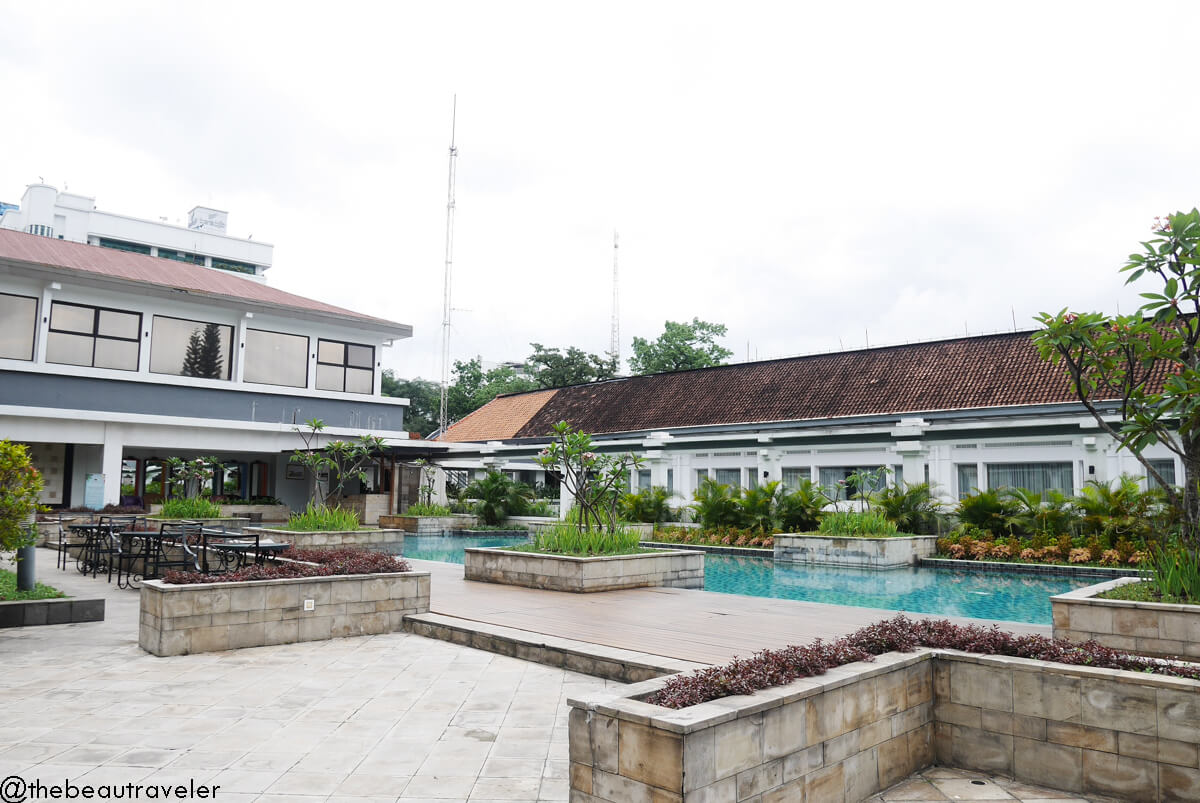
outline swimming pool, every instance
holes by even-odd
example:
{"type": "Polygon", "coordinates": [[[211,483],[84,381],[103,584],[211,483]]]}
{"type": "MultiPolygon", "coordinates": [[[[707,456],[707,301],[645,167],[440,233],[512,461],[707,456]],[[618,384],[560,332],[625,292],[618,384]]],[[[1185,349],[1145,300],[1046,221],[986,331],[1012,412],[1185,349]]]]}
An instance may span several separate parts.
{"type": "MultiPolygon", "coordinates": [[[[746,557],[708,553],[705,560],[705,591],[845,605],[923,614],[967,617],[1050,625],[1051,621],[1050,596],[1095,583],[1092,579],[1074,577],[919,568],[880,571],[827,566],[776,565],[769,557],[746,557]]],[[[502,536],[405,536],[404,555],[409,558],[462,564],[464,547],[513,545],[528,540],[522,537],[502,536]]]]}

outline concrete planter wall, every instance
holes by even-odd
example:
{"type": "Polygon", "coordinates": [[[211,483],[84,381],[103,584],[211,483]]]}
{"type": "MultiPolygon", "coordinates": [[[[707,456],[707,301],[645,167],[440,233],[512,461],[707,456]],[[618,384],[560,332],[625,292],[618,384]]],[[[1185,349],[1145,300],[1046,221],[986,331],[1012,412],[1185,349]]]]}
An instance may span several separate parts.
{"type": "Polygon", "coordinates": [[[877,569],[888,569],[915,565],[922,558],[932,557],[936,550],[936,536],[902,536],[878,538],[852,537],[836,537],[812,534],[776,534],[774,538],[774,560],[778,562],[833,565],[877,569]]]}
{"type": "Polygon", "coordinates": [[[246,532],[258,532],[263,536],[275,541],[287,542],[298,548],[376,548],[382,545],[403,544],[404,532],[400,530],[384,529],[365,529],[342,531],[317,531],[311,532],[266,528],[246,528],[246,532]]]}
{"type": "Polygon", "coordinates": [[[388,514],[390,498],[388,494],[359,494],[345,497],[341,502],[342,507],[356,511],[360,522],[366,525],[370,525],[378,523],[381,516],[388,514]]]}
{"type": "Polygon", "coordinates": [[[1054,637],[1080,641],[1095,640],[1109,647],[1159,657],[1185,657],[1193,661],[1200,660],[1200,606],[1100,599],[1097,594],[1123,584],[1139,582],[1138,578],[1121,578],[1068,592],[1051,598],[1054,637]]]}
{"type": "Polygon", "coordinates": [[[153,655],[166,656],[400,631],[405,614],[429,612],[430,578],[427,572],[409,572],[249,581],[188,585],[170,585],[158,580],[147,581],[141,586],[139,645],[153,655]],[[305,610],[305,600],[312,600],[313,610],[305,610]]]}
{"type": "Polygon", "coordinates": [[[105,614],[105,599],[52,598],[39,600],[22,600],[0,601],[0,628],[22,627],[103,621],[105,614]]]}
{"type": "Polygon", "coordinates": [[[387,515],[378,517],[380,526],[415,534],[436,535],[473,526],[478,522],[475,516],[455,515],[441,517],[437,516],[422,516],[387,515]]]}
{"type": "Polygon", "coordinates": [[[594,557],[578,557],[518,552],[492,548],[465,549],[464,577],[469,580],[508,584],[533,588],[581,593],[651,586],[702,589],[704,582],[704,554],[697,551],[667,551],[656,553],[594,557]]]}
{"type": "Polygon", "coordinates": [[[861,800],[931,763],[987,772],[1076,793],[1108,795],[1131,801],[1200,800],[1200,682],[1002,657],[972,655],[940,650],[919,650],[913,653],[881,655],[875,662],[854,664],[785,686],[674,711],[639,701],[664,683],[662,678],[627,687],[620,696],[570,700],[570,776],[573,802],[612,803],[634,799],[709,801],[861,800]]]}

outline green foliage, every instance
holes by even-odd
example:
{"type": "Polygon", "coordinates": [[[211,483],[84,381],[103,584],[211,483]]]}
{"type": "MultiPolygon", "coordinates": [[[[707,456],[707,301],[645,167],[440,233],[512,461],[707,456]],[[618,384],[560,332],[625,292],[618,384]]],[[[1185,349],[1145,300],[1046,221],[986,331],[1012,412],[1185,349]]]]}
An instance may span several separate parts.
{"type": "Polygon", "coordinates": [[[557,513],[552,505],[543,499],[536,499],[530,503],[524,515],[538,517],[556,517],[557,513]]]}
{"type": "Polygon", "coordinates": [[[801,481],[798,487],[794,490],[780,494],[777,499],[776,512],[778,523],[783,532],[810,532],[817,529],[825,507],[830,501],[818,484],[806,479],[801,481]]]}
{"type": "Polygon", "coordinates": [[[0,570],[0,601],[35,600],[57,598],[61,598],[66,596],[63,592],[42,583],[35,583],[33,590],[23,591],[17,589],[17,574],[6,570],[0,570]]]}
{"type": "Polygon", "coordinates": [[[1087,483],[1073,502],[1081,517],[1079,524],[1083,532],[1133,540],[1145,540],[1172,529],[1165,494],[1161,489],[1143,489],[1140,479],[1129,475],[1123,475],[1112,484],[1095,481],[1087,483]]]}
{"type": "Polygon", "coordinates": [[[618,509],[622,490],[627,486],[631,470],[642,466],[642,460],[631,453],[605,455],[594,451],[591,436],[570,426],[567,422],[560,422],[553,427],[555,439],[537,455],[536,461],[545,468],[561,472],[563,480],[572,493],[575,507],[579,512],[578,529],[606,528],[613,529],[618,519],[618,509]]]}
{"type": "Polygon", "coordinates": [[[705,477],[693,492],[694,503],[691,508],[705,529],[717,529],[725,527],[741,527],[744,519],[740,501],[740,493],[735,487],[718,483],[711,478],[705,477]]]}
{"type": "Polygon", "coordinates": [[[555,388],[609,379],[616,375],[617,365],[615,357],[601,357],[574,347],[567,348],[565,352],[558,348],[548,349],[537,343],[530,343],[534,351],[526,360],[527,369],[539,388],[555,388]]]}
{"type": "Polygon", "coordinates": [[[568,523],[563,523],[537,531],[534,535],[532,545],[528,548],[516,547],[519,551],[544,552],[576,556],[609,555],[629,554],[645,551],[639,547],[638,533],[619,526],[607,531],[593,530],[582,530],[568,523]]]}
{"type": "Polygon", "coordinates": [[[477,500],[474,511],[487,525],[497,525],[507,517],[524,515],[527,511],[531,494],[530,489],[523,484],[515,481],[499,471],[490,471],[485,477],[470,484],[465,491],[466,496],[477,500]]]}
{"type": "Polygon", "coordinates": [[[29,525],[40,508],[38,500],[43,488],[43,480],[40,473],[35,469],[26,445],[0,439],[0,555],[13,552],[22,547],[32,545],[36,540],[35,530],[29,525]]]}
{"type": "Polygon", "coordinates": [[[739,502],[742,523],[745,527],[765,534],[774,532],[776,524],[776,504],[780,494],[781,485],[779,481],[772,481],[760,486],[742,490],[739,502]]]}
{"type": "Polygon", "coordinates": [[[220,328],[218,324],[210,323],[192,331],[181,368],[181,375],[185,376],[218,379],[225,379],[222,350],[220,340],[220,328]]]}
{"type": "Polygon", "coordinates": [[[163,461],[164,470],[169,472],[170,476],[168,493],[168,497],[180,497],[190,499],[199,497],[208,487],[220,462],[216,456],[207,456],[186,461],[178,457],[170,457],[163,461]]]}
{"type": "Polygon", "coordinates": [[[410,516],[423,516],[442,517],[451,515],[451,511],[449,507],[428,503],[417,503],[409,506],[403,515],[410,516]]]}
{"type": "Polygon", "coordinates": [[[647,523],[660,523],[674,521],[674,515],[668,503],[672,493],[665,488],[656,486],[636,493],[629,493],[622,495],[619,509],[622,517],[629,521],[647,523]]]}
{"type": "Polygon", "coordinates": [[[1037,318],[1044,328],[1032,336],[1041,358],[1063,366],[1075,394],[1102,429],[1133,454],[1164,488],[1169,504],[1178,511],[1186,539],[1195,542],[1200,538],[1200,395],[1200,210],[1155,219],[1155,238],[1141,244],[1143,252],[1132,254],[1120,271],[1127,274],[1127,284],[1149,276],[1161,283],[1159,291],[1141,293],[1146,302],[1134,315],[1108,316],[1098,313],[1041,313],[1037,318]],[[1157,442],[1182,459],[1185,475],[1181,491],[1167,485],[1143,452],[1157,442]],[[1105,419],[1114,398],[1121,421],[1115,424],[1105,419]]]}
{"type": "Polygon", "coordinates": [[[171,519],[211,519],[220,517],[220,506],[206,499],[198,498],[177,498],[164,500],[160,517],[171,519]]]}
{"type": "Polygon", "coordinates": [[[342,508],[317,505],[310,501],[304,511],[292,513],[285,528],[294,531],[314,532],[325,531],[348,531],[357,530],[359,526],[358,516],[355,511],[342,508]]]}
{"type": "Polygon", "coordinates": [[[305,422],[303,427],[293,426],[292,430],[299,434],[304,444],[304,449],[294,451],[289,461],[302,465],[312,473],[314,477],[327,476],[327,480],[314,483],[312,496],[309,501],[310,506],[317,504],[317,497],[321,496],[321,506],[327,507],[345,496],[345,483],[354,477],[364,484],[368,477],[366,469],[379,453],[385,450],[386,444],[382,438],[371,435],[361,435],[354,441],[331,440],[323,447],[318,447],[319,435],[326,428],[323,420],[315,418],[305,422]]]}
{"type": "Polygon", "coordinates": [[[1016,508],[1012,502],[1002,497],[998,491],[987,490],[974,493],[960,500],[956,512],[959,521],[970,526],[996,534],[1003,534],[1009,532],[1009,522],[1016,508]]]}
{"type": "Polygon", "coordinates": [[[934,495],[932,486],[928,483],[900,483],[880,490],[873,495],[872,502],[874,509],[896,525],[901,532],[916,534],[935,534],[941,532],[944,521],[943,505],[934,495]]]}
{"type": "Polygon", "coordinates": [[[427,436],[437,429],[440,404],[440,383],[417,378],[409,380],[398,379],[392,369],[386,369],[382,372],[381,383],[381,394],[385,396],[409,399],[410,403],[405,413],[405,429],[427,436]]]}
{"type": "Polygon", "coordinates": [[[632,344],[633,354],[629,362],[631,373],[637,375],[702,368],[721,365],[733,352],[716,344],[715,339],[726,335],[726,327],[721,324],[709,323],[694,317],[692,323],[665,322],[663,334],[653,341],[634,336],[632,344]]]}
{"type": "Polygon", "coordinates": [[[829,512],[822,519],[817,531],[823,534],[838,536],[862,536],[869,537],[890,536],[898,534],[897,525],[891,521],[881,512],[872,510],[860,511],[829,512]]]}
{"type": "Polygon", "coordinates": [[[503,366],[484,372],[480,359],[475,358],[466,362],[456,361],[453,369],[454,379],[447,392],[447,403],[449,420],[455,421],[474,411],[501,394],[520,392],[537,389],[538,385],[531,380],[518,377],[514,369],[503,366]]]}
{"type": "Polygon", "coordinates": [[[1152,583],[1164,601],[1183,601],[1200,604],[1200,551],[1179,542],[1168,545],[1157,545],[1150,550],[1149,571],[1143,573],[1143,580],[1152,583]]]}

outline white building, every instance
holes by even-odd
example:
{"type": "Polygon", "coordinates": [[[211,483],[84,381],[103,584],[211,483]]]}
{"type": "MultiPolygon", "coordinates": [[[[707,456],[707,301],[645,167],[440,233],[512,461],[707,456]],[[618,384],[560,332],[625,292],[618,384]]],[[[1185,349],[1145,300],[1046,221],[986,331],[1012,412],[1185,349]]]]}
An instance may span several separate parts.
{"type": "Polygon", "coordinates": [[[105,212],[97,209],[94,198],[60,191],[44,183],[27,186],[19,205],[14,208],[0,208],[0,228],[153,256],[261,278],[271,266],[273,246],[267,243],[226,235],[228,212],[199,206],[190,210],[186,227],[105,212]]]}
{"type": "Polygon", "coordinates": [[[357,313],[272,288],[247,276],[191,263],[0,228],[0,437],[30,444],[47,483],[43,502],[57,506],[116,504],[124,495],[151,501],[162,492],[164,459],[216,455],[223,464],[214,485],[216,492],[238,497],[274,496],[295,507],[304,505],[310,481],[289,470],[289,453],[302,445],[294,427],[317,417],[328,425],[324,440],[373,434],[388,440],[393,458],[370,483],[376,493],[397,493],[396,457],[428,455],[432,445],[410,439],[403,423],[407,400],[380,396],[381,349],[412,335],[410,326],[357,313]]]}
{"type": "MultiPolygon", "coordinates": [[[[499,397],[450,427],[444,439],[457,447],[442,463],[449,470],[499,469],[527,482],[544,482],[546,474],[531,458],[548,443],[552,425],[562,420],[592,435],[600,452],[632,451],[645,459],[645,467],[631,479],[632,487],[664,486],[675,494],[673,505],[686,505],[703,478],[747,488],[775,479],[790,487],[807,478],[833,494],[846,492],[837,482],[862,469],[890,468],[892,481],[931,482],[943,498],[952,502],[977,488],[1020,487],[1076,493],[1090,480],[1110,481],[1123,474],[1146,476],[1143,466],[1104,432],[1071,393],[1063,368],[1040,359],[1027,331],[818,355],[629,378],[499,397]]],[[[1168,482],[1184,476],[1168,449],[1157,444],[1145,452],[1168,482]]],[[[1116,404],[1101,404],[1117,421],[1116,404]]]]}

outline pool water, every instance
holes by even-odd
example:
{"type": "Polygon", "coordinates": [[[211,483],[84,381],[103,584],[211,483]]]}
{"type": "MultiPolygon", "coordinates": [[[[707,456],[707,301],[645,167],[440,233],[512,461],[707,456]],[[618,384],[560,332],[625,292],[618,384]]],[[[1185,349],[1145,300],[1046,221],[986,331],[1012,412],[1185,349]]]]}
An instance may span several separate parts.
{"type": "MultiPolygon", "coordinates": [[[[826,566],[775,565],[771,558],[734,556],[708,553],[705,560],[705,591],[904,611],[915,614],[956,616],[1050,625],[1052,620],[1049,597],[1095,583],[1094,579],[1013,573],[976,572],[923,568],[910,568],[882,571],[826,566]]],[[[409,536],[404,539],[405,557],[462,564],[464,547],[503,546],[527,542],[527,538],[510,536],[409,536]]]]}

